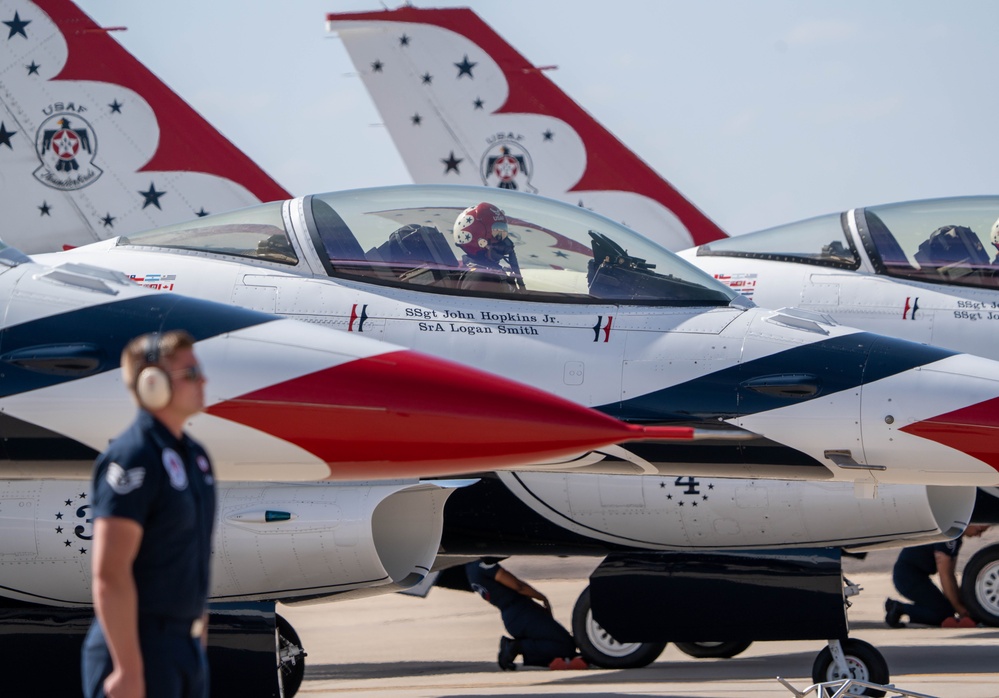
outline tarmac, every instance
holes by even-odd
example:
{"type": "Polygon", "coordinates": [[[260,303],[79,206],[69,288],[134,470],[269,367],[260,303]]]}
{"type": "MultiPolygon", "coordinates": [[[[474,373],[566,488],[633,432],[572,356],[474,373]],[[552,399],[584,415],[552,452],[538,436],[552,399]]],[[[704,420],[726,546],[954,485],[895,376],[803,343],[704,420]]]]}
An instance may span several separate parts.
{"type": "MultiPolygon", "coordinates": [[[[522,667],[514,672],[501,672],[496,665],[497,643],[504,630],[497,610],[473,594],[435,587],[425,599],[397,594],[306,606],[280,606],[278,610],[295,628],[307,653],[305,679],[298,695],[309,698],[349,694],[375,698],[428,698],[442,696],[667,696],[675,698],[779,697],[795,695],[776,680],[781,676],[800,692],[812,685],[811,666],[824,642],[757,642],[733,659],[692,659],[670,644],[656,662],[642,669],[562,671],[522,667]]],[[[895,595],[889,571],[897,551],[878,551],[863,561],[848,559],[844,564],[846,578],[864,588],[849,610],[851,636],[872,643],[887,658],[892,682],[898,688],[940,698],[996,698],[999,694],[999,628],[947,629],[922,627],[890,628],[884,624],[884,599],[895,595]]],[[[503,564],[549,596],[557,619],[570,628],[572,608],[598,558],[519,558],[510,559],[503,564]]],[[[964,562],[979,546],[968,543],[960,556],[964,562]]]]}

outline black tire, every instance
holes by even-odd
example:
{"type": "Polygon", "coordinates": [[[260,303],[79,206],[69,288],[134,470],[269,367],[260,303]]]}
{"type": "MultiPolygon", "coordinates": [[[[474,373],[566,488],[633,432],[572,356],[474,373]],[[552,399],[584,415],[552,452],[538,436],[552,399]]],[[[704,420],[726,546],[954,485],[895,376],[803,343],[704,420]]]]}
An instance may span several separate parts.
{"type": "MultiPolygon", "coordinates": [[[[849,678],[853,678],[871,683],[886,685],[890,679],[887,663],[879,651],[867,642],[855,639],[846,639],[841,642],[843,652],[850,669],[850,676],[843,675],[833,662],[831,651],[828,646],[821,651],[816,658],[812,670],[812,679],[814,683],[819,683],[849,678]]],[[[850,695],[864,695],[878,697],[885,696],[885,691],[857,688],[851,690],[850,695]]]]}
{"type": "Polygon", "coordinates": [[[279,678],[283,686],[283,695],[287,698],[293,698],[298,691],[304,678],[306,654],[303,649],[298,635],[289,622],[280,615],[276,615],[276,643],[279,678]]]}
{"type": "Polygon", "coordinates": [[[659,657],[667,643],[619,643],[594,621],[590,604],[590,591],[588,586],[580,595],[573,609],[572,624],[574,638],[582,656],[589,664],[610,669],[640,668],[646,666],[659,657]]]}
{"type": "Polygon", "coordinates": [[[967,561],[962,575],[961,590],[964,603],[973,619],[988,626],[999,626],[999,543],[981,549],[967,561]]]}
{"type": "Polygon", "coordinates": [[[743,652],[751,645],[753,641],[730,641],[728,642],[674,642],[675,646],[687,655],[697,658],[731,658],[743,652]]]}

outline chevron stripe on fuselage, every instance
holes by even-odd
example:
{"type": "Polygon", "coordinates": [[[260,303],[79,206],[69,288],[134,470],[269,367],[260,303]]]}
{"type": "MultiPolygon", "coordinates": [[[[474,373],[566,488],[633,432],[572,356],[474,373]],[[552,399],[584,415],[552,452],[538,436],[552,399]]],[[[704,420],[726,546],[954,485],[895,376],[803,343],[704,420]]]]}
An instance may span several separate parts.
{"type": "Polygon", "coordinates": [[[953,356],[957,352],[864,332],[857,332],[811,343],[748,361],[666,388],[623,401],[597,407],[602,411],[624,421],[644,423],[653,422],[713,422],[763,412],[848,390],[953,356]],[[814,393],[779,394],[746,386],[747,381],[787,375],[814,377],[814,393]]]}

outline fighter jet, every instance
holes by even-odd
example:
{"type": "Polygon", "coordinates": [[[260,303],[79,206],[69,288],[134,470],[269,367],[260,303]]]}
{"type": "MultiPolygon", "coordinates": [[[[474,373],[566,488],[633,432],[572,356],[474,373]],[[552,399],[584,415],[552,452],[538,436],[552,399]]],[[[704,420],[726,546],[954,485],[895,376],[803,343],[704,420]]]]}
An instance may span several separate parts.
{"type": "MultiPolygon", "coordinates": [[[[482,180],[485,185],[499,186],[494,173],[472,166],[499,133],[517,142],[518,152],[528,156],[535,190],[577,202],[618,219],[627,220],[631,214],[588,193],[597,173],[604,176],[599,188],[618,198],[622,191],[647,192],[650,178],[660,187],[669,186],[544,75],[471,11],[463,9],[418,9],[408,7],[388,12],[328,14],[329,26],[342,40],[414,179],[422,183],[482,180]],[[481,80],[443,80],[429,88],[411,79],[414,64],[444,76],[457,55],[469,55],[481,80]],[[453,152],[465,159],[465,169],[444,171],[437,167],[434,153],[453,152]],[[415,128],[407,116],[421,113],[419,140],[406,137],[415,128]],[[476,109],[470,101],[471,91],[484,107],[476,109]]],[[[996,359],[999,354],[987,328],[998,300],[989,248],[999,240],[995,223],[999,210],[999,198],[977,197],[867,207],[728,239],[722,237],[680,254],[747,299],[766,307],[800,306],[854,326],[996,359]]],[[[589,503],[597,500],[593,491],[507,474],[462,493],[474,506],[452,501],[444,546],[454,550],[480,548],[489,539],[496,550],[523,552],[531,539],[583,550],[610,541],[625,545],[634,540],[651,549],[664,542],[640,525],[645,517],[612,517],[589,503]],[[520,507],[522,521],[500,526],[489,513],[499,504],[520,507]]],[[[616,479],[610,501],[628,502],[644,511],[670,504],[649,496],[649,489],[616,479]]],[[[634,654],[612,643],[600,660],[621,665],[652,660],[659,652],[633,645],[634,654]]],[[[771,488],[758,493],[764,502],[793,490],[795,503],[808,501],[806,486],[778,490],[773,482],[726,482],[731,488],[771,488]]],[[[676,247],[684,246],[665,222],[644,220],[637,228],[646,236],[676,247]]],[[[997,489],[982,488],[973,514],[982,521],[995,521],[997,489]]],[[[721,515],[691,512],[689,496],[681,531],[699,530],[698,539],[712,534],[689,525],[721,523],[721,515]]],[[[684,479],[659,483],[677,500],[683,501],[684,479]]],[[[598,644],[609,635],[589,620],[584,637],[598,644]]],[[[980,592],[983,613],[995,618],[996,607],[980,592]]],[[[727,589],[718,597],[740,596],[743,609],[751,604],[737,590],[727,589]]],[[[708,624],[715,627],[728,622],[723,609],[708,624]]],[[[996,579],[987,573],[978,584],[984,592],[996,579]]],[[[698,480],[695,489],[701,493],[710,481],[698,480]]],[[[669,541],[693,547],[698,540],[669,541]]],[[[686,200],[677,217],[694,206],[686,200]]],[[[676,615],[670,614],[669,626],[676,627],[676,615]]],[[[719,480],[709,498],[716,501],[719,480]]],[[[842,522],[835,523],[836,531],[847,531],[842,522]]],[[[669,596],[664,579],[659,593],[669,596]]],[[[611,491],[609,482],[598,491],[611,491]]]]}
{"type": "MultiPolygon", "coordinates": [[[[784,346],[802,347],[830,332],[840,338],[844,328],[827,327],[822,317],[804,317],[793,312],[778,313],[766,316],[742,307],[731,291],[717,297],[718,287],[707,280],[687,277],[688,269],[675,270],[675,259],[659,260],[663,253],[657,249],[645,256],[646,243],[630,242],[634,234],[621,230],[620,241],[625,241],[629,249],[624,250],[615,238],[600,234],[607,222],[594,215],[568,226],[574,231],[570,239],[562,240],[561,227],[524,224],[550,220],[562,222],[563,213],[571,219],[581,212],[575,207],[562,207],[540,200],[542,207],[551,207],[551,212],[529,210],[516,215],[525,199],[511,193],[513,203],[505,208],[509,234],[518,243],[530,243],[516,245],[525,294],[496,303],[490,302],[488,291],[464,289],[467,293],[448,293],[447,282],[465,271],[452,264],[446,253],[462,254],[463,250],[447,240],[441,245],[442,230],[454,236],[453,226],[449,226],[470,202],[464,195],[441,200],[432,191],[420,202],[421,193],[416,191],[406,205],[398,214],[403,217],[406,211],[415,212],[417,221],[429,221],[432,225],[405,224],[364,233],[364,242],[380,248],[373,258],[392,265],[415,263],[404,271],[415,272],[402,281],[413,284],[428,281],[417,295],[409,294],[403,285],[394,285],[388,275],[384,275],[385,284],[377,283],[380,272],[331,286],[323,258],[330,264],[343,262],[345,267],[356,267],[362,260],[347,236],[335,231],[329,233],[331,250],[327,250],[325,241],[320,252],[313,241],[301,237],[300,232],[309,230],[308,216],[315,221],[318,210],[320,223],[329,224],[322,197],[287,202],[290,219],[299,233],[278,235],[276,228],[283,224],[283,212],[278,215],[279,223],[274,225],[275,216],[264,214],[262,221],[253,214],[252,224],[236,223],[242,232],[271,233],[254,239],[250,245],[242,248],[229,246],[224,240],[227,233],[240,232],[217,220],[210,223],[220,235],[209,247],[221,244],[210,252],[219,253],[227,265],[206,267],[204,272],[196,272],[207,287],[218,281],[213,291],[221,291],[226,299],[237,298],[253,306],[258,303],[273,310],[288,307],[304,299],[310,305],[306,312],[310,319],[332,323],[350,330],[384,335],[398,332],[421,343],[432,333],[440,333],[434,345],[439,348],[456,349],[472,363],[495,366],[500,373],[525,372],[529,368],[523,360],[517,365],[517,357],[544,354],[548,369],[554,364],[562,383],[577,395],[610,395],[605,404],[624,406],[624,395],[639,394],[673,365],[679,368],[681,378],[685,369],[693,368],[696,375],[709,375],[729,360],[739,363],[743,357],[757,358],[780,345],[781,337],[789,341],[784,346]],[[590,283],[586,278],[591,259],[596,259],[595,244],[601,251],[600,260],[610,262],[601,272],[597,287],[602,297],[599,307],[580,307],[590,302],[590,283]],[[226,286],[226,277],[234,268],[229,262],[263,261],[250,273],[232,272],[244,280],[244,286],[226,286]],[[393,317],[370,311],[376,307],[362,301],[370,299],[382,304],[385,299],[405,301],[393,317]],[[345,307],[334,291],[313,294],[314,290],[331,288],[338,285],[356,296],[345,307]],[[536,313],[543,308],[560,313],[571,321],[564,326],[530,325],[560,319],[557,315],[536,313]],[[437,266],[436,258],[430,263],[420,257],[424,245],[441,254],[445,264],[437,266]],[[677,295],[666,299],[655,296],[654,286],[666,281],[677,295]],[[517,340],[509,346],[483,344],[487,335],[517,340]],[[738,332],[759,322],[745,337],[752,337],[745,346],[738,332]],[[651,284],[644,292],[625,291],[636,283],[651,284]],[[715,309],[705,314],[695,307],[706,300],[715,309]],[[302,272],[312,283],[306,286],[296,286],[302,272]],[[448,301],[449,295],[451,303],[427,305],[428,299],[448,301]],[[663,363],[661,357],[666,353],[676,353],[674,359],[663,363]],[[428,198],[442,201],[435,212],[428,198]],[[695,287],[702,286],[708,292],[702,297],[686,295],[703,293],[695,287]],[[696,344],[705,338],[717,340],[715,344],[696,344]],[[619,376],[628,378],[628,383],[615,386],[619,376]],[[543,292],[541,302],[530,297],[539,291],[543,292]],[[346,253],[343,259],[332,258],[330,253],[346,253]],[[568,348],[561,343],[564,338],[572,341],[568,348]],[[662,274],[652,269],[651,264],[658,264],[662,274]],[[507,304],[506,300],[513,300],[517,310],[507,304]],[[295,212],[302,212],[307,217],[304,221],[295,212]],[[549,262],[523,261],[543,258],[549,262]],[[371,233],[384,239],[370,240],[371,233]],[[272,277],[272,270],[284,270],[272,277]],[[733,312],[729,319],[719,316],[733,312]],[[431,288],[439,280],[439,290],[431,288]],[[428,267],[428,274],[417,267],[428,267]],[[590,237],[590,229],[599,234],[590,237]]],[[[816,464],[807,461],[817,460],[821,469],[832,470],[852,481],[851,470],[860,474],[866,483],[890,481],[891,477],[877,477],[871,468],[851,469],[854,453],[844,454],[842,449],[833,449],[827,459],[825,449],[805,458],[780,444],[771,443],[751,430],[743,428],[737,435],[746,441],[717,440],[703,443],[705,452],[725,452],[724,463],[709,466],[725,473],[764,473],[771,467],[784,476],[808,476],[816,464]],[[791,463],[776,462],[784,459],[791,456],[791,463]],[[744,455],[755,451],[758,455],[748,458],[744,455]],[[830,458],[839,458],[843,468],[830,458]]],[[[624,449],[592,454],[578,463],[606,471],[656,472],[676,466],[686,475],[696,465],[698,473],[711,472],[702,455],[684,453],[681,459],[673,459],[664,451],[650,459],[624,449]]],[[[749,402],[761,396],[801,404],[793,395],[804,392],[806,397],[815,397],[806,375],[792,376],[795,382],[804,378],[805,385],[771,384],[773,373],[758,363],[751,370],[767,372],[743,377],[749,382],[742,386],[743,393],[723,397],[726,413],[718,416],[724,419],[733,417],[728,412],[730,405],[749,402]]],[[[138,282],[160,290],[177,290],[191,281],[191,273],[177,274],[159,267],[162,257],[156,256],[156,265],[128,273],[138,282]]],[[[950,513],[933,522],[927,517],[916,527],[926,536],[948,529],[962,518],[959,513],[950,513]]],[[[708,413],[669,415],[666,421],[717,426],[718,422],[708,413]]],[[[667,399],[683,403],[686,395],[702,393],[700,386],[688,385],[667,399]]],[[[659,421],[655,408],[641,407],[640,414],[631,416],[639,422],[659,421]]],[[[739,424],[725,421],[726,426],[714,433],[727,439],[735,435],[739,424]]],[[[394,209],[377,209],[364,215],[371,219],[390,218],[394,209]]],[[[392,200],[393,192],[365,192],[357,197],[392,200]]],[[[822,368],[843,356],[839,346],[818,348],[831,348],[829,362],[818,361],[822,368]]],[[[901,525],[893,521],[889,526],[892,536],[910,529],[914,520],[901,525]]],[[[176,257],[192,260],[201,254],[187,249],[176,257]]],[[[888,536],[890,531],[873,526],[870,535],[888,536]]],[[[80,36],[94,36],[111,42],[102,32],[84,33],[80,36]]],[[[866,362],[871,354],[860,344],[861,360],[866,362]]],[[[826,392],[812,407],[831,402],[826,392]]],[[[59,91],[71,91],[72,81],[57,86],[59,91]]],[[[859,429],[847,439],[859,443],[859,429]]],[[[368,265],[368,250],[362,250],[364,267],[368,265]]],[[[175,242],[167,242],[173,256],[177,251],[175,242]]],[[[827,421],[826,417],[816,413],[813,421],[827,421]]],[[[728,379],[723,375],[710,378],[708,382],[728,379]]],[[[161,190],[150,185],[150,197],[161,190]]],[[[772,541],[784,535],[770,531],[772,541]]],[[[475,190],[467,196],[481,196],[481,190],[475,190]]],[[[546,364],[538,375],[547,375],[546,364]]],[[[713,394],[718,397],[725,393],[724,389],[713,394]]],[[[594,398],[584,397],[578,401],[585,402],[594,398]]],[[[640,403],[629,403],[628,410],[640,403]]],[[[142,247],[146,245],[136,239],[135,243],[142,247]]],[[[132,244],[126,239],[122,248],[132,244]]],[[[111,248],[101,248],[102,255],[111,248]]],[[[179,246],[189,246],[187,240],[179,246]]]]}
{"type": "Polygon", "coordinates": [[[523,385],[372,339],[244,309],[146,289],[121,274],[77,264],[43,267],[10,247],[0,247],[0,363],[3,367],[0,472],[0,590],[7,619],[60,612],[36,606],[80,608],[90,604],[90,538],[89,473],[96,453],[128,423],[135,408],[122,385],[119,357],[126,342],[142,333],[182,328],[196,336],[196,350],[209,375],[205,414],[193,420],[189,430],[210,445],[220,481],[211,601],[267,603],[252,613],[271,645],[261,665],[273,671],[274,601],[309,600],[337,595],[391,591],[417,583],[428,572],[440,544],[442,505],[453,488],[469,482],[416,481],[421,476],[551,460],[588,451],[594,443],[657,435],[523,385]],[[511,433],[486,449],[478,449],[487,434],[511,433]]]}
{"type": "MultiPolygon", "coordinates": [[[[990,249],[999,242],[999,198],[981,197],[867,207],[733,238],[718,237],[681,254],[745,298],[767,308],[798,307],[832,317],[844,324],[995,359],[999,352],[986,330],[999,301],[990,249]]],[[[668,183],[646,167],[630,166],[636,157],[469,9],[427,10],[405,7],[392,11],[328,14],[328,27],[342,39],[415,180],[425,183],[467,180],[475,174],[441,173],[431,165],[430,150],[454,150],[468,156],[499,133],[527,134],[516,139],[524,151],[530,150],[534,170],[546,172],[543,193],[564,198],[577,195],[593,181],[591,171],[597,162],[613,183],[594,187],[614,193],[647,191],[650,177],[666,188],[668,183]],[[416,62],[442,74],[449,56],[469,54],[481,81],[453,79],[426,87],[411,78],[416,62]],[[420,139],[407,138],[413,124],[406,124],[407,112],[433,103],[420,125],[420,139]],[[469,89],[487,96],[492,109],[475,109],[468,106],[469,89]],[[543,135],[558,126],[565,142],[555,148],[543,135]],[[584,174],[572,163],[588,163],[584,174]],[[400,30],[409,38],[404,44],[397,39],[400,30]]],[[[663,239],[662,226],[635,227],[648,238],[663,239]]],[[[595,211],[620,217],[617,209],[595,203],[595,211]]],[[[678,194],[685,204],[672,212],[679,217],[695,207],[678,194]]]]}
{"type": "Polygon", "coordinates": [[[601,451],[568,466],[576,472],[775,477],[889,483],[988,485],[997,482],[996,447],[989,444],[999,375],[992,361],[842,327],[820,314],[790,309],[771,311],[748,306],[738,294],[630,230],[581,208],[510,190],[415,186],[313,195],[96,243],[50,257],[115,269],[140,282],[162,287],[187,295],[224,301],[388,340],[530,384],[633,424],[696,427],[704,438],[690,447],[661,442],[601,451]],[[490,250],[500,234],[510,252],[494,268],[471,266],[469,251],[490,250]]]}

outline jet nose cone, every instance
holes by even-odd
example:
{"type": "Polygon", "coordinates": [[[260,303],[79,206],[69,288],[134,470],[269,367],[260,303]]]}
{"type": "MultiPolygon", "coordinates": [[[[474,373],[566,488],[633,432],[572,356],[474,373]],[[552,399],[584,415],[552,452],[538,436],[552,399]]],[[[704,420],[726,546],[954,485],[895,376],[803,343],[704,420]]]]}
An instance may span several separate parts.
{"type": "Polygon", "coordinates": [[[643,438],[689,438],[691,429],[662,433],[631,426],[596,411],[519,383],[407,349],[360,358],[239,396],[208,408],[210,414],[251,426],[300,446],[328,464],[331,479],[366,479],[456,474],[500,469],[563,458],[613,443],[643,438]]]}

